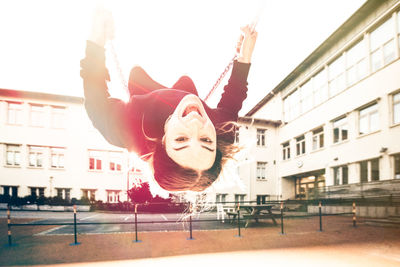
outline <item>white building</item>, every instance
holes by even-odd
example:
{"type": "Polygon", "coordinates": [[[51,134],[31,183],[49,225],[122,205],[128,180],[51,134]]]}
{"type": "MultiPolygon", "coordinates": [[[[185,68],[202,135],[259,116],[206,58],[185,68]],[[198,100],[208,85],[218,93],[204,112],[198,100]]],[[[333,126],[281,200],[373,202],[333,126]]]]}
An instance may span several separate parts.
{"type": "Polygon", "coordinates": [[[83,99],[78,97],[64,96],[33,92],[28,92],[0,89],[0,195],[17,196],[22,197],[30,195],[50,197],[58,196],[63,199],[69,200],[73,198],[80,199],[84,197],[93,200],[99,200],[112,203],[127,200],[127,178],[125,173],[128,162],[127,152],[119,148],[109,145],[92,125],[86,114],[83,104],[83,99]]]}
{"type": "MultiPolygon", "coordinates": [[[[257,160],[277,163],[269,175],[278,184],[279,194],[284,199],[319,197],[335,197],[369,195],[400,194],[400,188],[400,0],[375,1],[370,0],[361,7],[326,40],[255,106],[245,116],[283,122],[280,126],[270,129],[272,138],[266,140],[267,146],[273,146],[274,159],[269,159],[261,155],[257,160]]],[[[255,181],[254,174],[250,179],[255,181]]]]}

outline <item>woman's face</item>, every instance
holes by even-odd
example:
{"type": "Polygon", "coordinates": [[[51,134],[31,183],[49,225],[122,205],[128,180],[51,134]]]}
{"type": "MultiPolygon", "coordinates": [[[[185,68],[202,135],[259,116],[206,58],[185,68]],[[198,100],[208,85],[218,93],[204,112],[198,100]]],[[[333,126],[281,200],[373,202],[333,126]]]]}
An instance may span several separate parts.
{"type": "Polygon", "coordinates": [[[191,94],[186,96],[182,99],[165,125],[165,132],[164,139],[166,151],[170,158],[183,167],[191,168],[198,171],[202,171],[211,168],[214,163],[216,155],[216,133],[214,125],[206,113],[201,101],[197,96],[191,94]]]}

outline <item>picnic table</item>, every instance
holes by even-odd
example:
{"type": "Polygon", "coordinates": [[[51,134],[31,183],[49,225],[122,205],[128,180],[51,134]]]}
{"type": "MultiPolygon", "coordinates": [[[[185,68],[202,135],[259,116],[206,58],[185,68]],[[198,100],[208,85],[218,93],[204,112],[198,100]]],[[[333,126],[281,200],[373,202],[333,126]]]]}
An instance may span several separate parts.
{"type": "Polygon", "coordinates": [[[249,225],[250,221],[254,219],[256,223],[260,222],[257,220],[262,219],[270,219],[273,221],[274,225],[278,225],[272,213],[272,209],[273,205],[262,204],[258,204],[256,205],[239,205],[241,211],[242,210],[243,210],[247,213],[243,213],[242,215],[246,220],[245,228],[249,225]]]}

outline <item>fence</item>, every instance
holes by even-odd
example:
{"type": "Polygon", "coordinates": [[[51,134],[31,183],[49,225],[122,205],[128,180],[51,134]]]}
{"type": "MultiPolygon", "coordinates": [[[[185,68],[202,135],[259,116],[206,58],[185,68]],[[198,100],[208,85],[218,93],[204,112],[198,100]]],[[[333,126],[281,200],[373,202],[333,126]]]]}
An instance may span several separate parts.
{"type": "MultiPolygon", "coordinates": [[[[348,212],[332,213],[328,214],[323,212],[323,207],[334,204],[338,204],[338,201],[328,200],[310,201],[268,201],[254,205],[254,201],[249,201],[237,203],[233,202],[228,202],[224,203],[225,207],[235,208],[232,212],[227,212],[227,214],[234,215],[231,222],[237,225],[237,237],[242,237],[241,228],[244,221],[246,225],[253,220],[266,219],[270,218],[278,226],[275,220],[277,217],[280,221],[280,235],[285,234],[285,223],[286,219],[313,217],[314,216],[319,217],[319,226],[318,231],[323,231],[323,216],[350,216],[349,222],[353,227],[357,227],[356,206],[355,200],[351,204],[352,211],[348,212]],[[259,214],[241,213],[241,208],[247,204],[255,207],[269,207],[269,213],[259,214]],[[318,204],[318,212],[294,212],[291,210],[302,210],[304,206],[318,204]]],[[[75,205],[73,212],[73,222],[53,223],[11,223],[11,212],[9,208],[7,211],[8,246],[13,246],[12,231],[12,227],[35,226],[73,226],[74,230],[74,242],[69,245],[79,245],[77,227],[85,225],[108,225],[117,224],[121,225],[125,224],[130,225],[134,228],[135,237],[133,242],[142,242],[138,236],[138,226],[145,224],[181,223],[183,221],[171,221],[167,220],[161,221],[138,221],[138,216],[141,215],[138,211],[138,205],[136,205],[133,213],[134,217],[134,221],[102,222],[77,222],[77,211],[75,205]]],[[[219,216],[215,219],[193,219],[192,214],[188,213],[186,221],[189,225],[189,235],[188,240],[194,240],[192,223],[220,222],[219,216]]],[[[209,205],[221,205],[221,203],[206,203],[209,205]]],[[[342,204],[348,205],[349,201],[342,201],[342,204]]]]}

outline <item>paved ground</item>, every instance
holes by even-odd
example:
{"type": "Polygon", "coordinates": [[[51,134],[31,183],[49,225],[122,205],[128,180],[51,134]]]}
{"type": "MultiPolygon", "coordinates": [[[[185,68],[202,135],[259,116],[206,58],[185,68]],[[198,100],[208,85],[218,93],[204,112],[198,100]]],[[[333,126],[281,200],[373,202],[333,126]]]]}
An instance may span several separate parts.
{"type": "MultiPolygon", "coordinates": [[[[78,239],[81,245],[71,246],[74,241],[73,235],[68,234],[58,235],[37,234],[53,228],[55,226],[13,227],[13,241],[19,245],[11,247],[7,246],[7,230],[5,218],[0,219],[0,265],[43,265],[66,264],[94,266],[131,266],[142,263],[148,266],[198,266],[224,264],[236,266],[254,264],[264,266],[273,264],[280,266],[400,266],[400,229],[396,228],[370,226],[360,223],[353,229],[350,217],[328,216],[323,219],[323,231],[319,232],[319,221],[317,217],[302,219],[292,219],[285,221],[285,235],[280,234],[280,227],[274,226],[269,221],[241,230],[241,237],[237,237],[238,233],[237,228],[213,230],[197,230],[193,232],[194,240],[188,240],[189,235],[187,231],[153,232],[139,232],[139,239],[143,242],[137,243],[133,242],[135,237],[133,232],[110,234],[79,234],[78,239]]],[[[35,220],[31,218],[17,218],[14,222],[25,222],[35,220]]]]}

